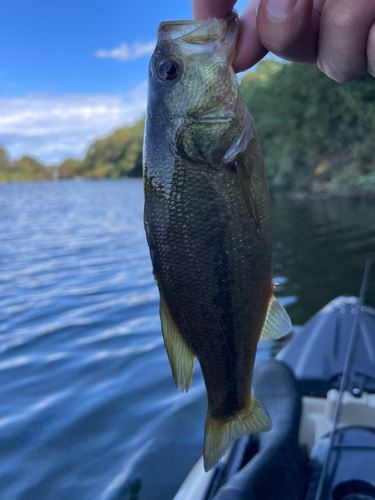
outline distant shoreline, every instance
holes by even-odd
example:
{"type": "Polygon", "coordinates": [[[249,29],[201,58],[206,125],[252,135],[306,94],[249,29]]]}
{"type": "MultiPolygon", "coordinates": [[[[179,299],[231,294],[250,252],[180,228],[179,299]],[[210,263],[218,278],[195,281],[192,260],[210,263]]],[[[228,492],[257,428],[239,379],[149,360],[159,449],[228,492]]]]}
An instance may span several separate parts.
{"type": "Polygon", "coordinates": [[[138,179],[142,180],[142,177],[130,177],[108,178],[95,178],[75,177],[70,178],[48,179],[24,179],[4,180],[0,179],[0,185],[10,184],[23,183],[31,183],[40,182],[47,183],[49,182],[54,183],[64,181],[77,181],[75,182],[84,181],[120,181],[138,179]]]}
{"type": "MultiPolygon", "coordinates": [[[[335,199],[364,201],[368,202],[375,203],[375,193],[370,192],[366,193],[356,192],[343,193],[333,192],[319,192],[299,191],[271,190],[271,192],[281,195],[296,203],[310,201],[323,201],[335,199]]],[[[8,181],[0,180],[0,185],[22,183],[33,183],[40,182],[47,183],[49,182],[54,183],[64,181],[73,181],[77,182],[84,181],[91,181],[95,182],[102,181],[114,181],[137,180],[142,180],[142,177],[129,177],[107,178],[97,178],[75,177],[70,178],[48,179],[25,179],[19,180],[17,179],[8,181]]]]}
{"type": "Polygon", "coordinates": [[[50,182],[52,183],[68,181],[73,181],[77,182],[84,181],[92,181],[96,182],[101,181],[114,181],[137,180],[142,180],[142,177],[129,177],[107,178],[73,177],[71,178],[47,179],[17,179],[9,181],[5,181],[0,179],[0,185],[12,184],[21,183],[34,183],[41,182],[46,183],[50,182]]]}
{"type": "Polygon", "coordinates": [[[366,193],[355,192],[343,193],[333,192],[331,193],[327,192],[317,193],[305,191],[293,192],[289,192],[287,191],[283,192],[289,200],[296,202],[315,201],[322,201],[336,199],[349,199],[353,200],[375,202],[375,193],[370,192],[366,193]]]}

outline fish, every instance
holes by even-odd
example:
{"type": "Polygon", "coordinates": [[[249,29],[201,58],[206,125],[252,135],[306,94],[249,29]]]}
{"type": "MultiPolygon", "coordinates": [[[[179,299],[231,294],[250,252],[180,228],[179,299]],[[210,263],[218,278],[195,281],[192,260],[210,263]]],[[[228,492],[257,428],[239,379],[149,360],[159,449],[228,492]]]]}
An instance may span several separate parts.
{"type": "Polygon", "coordinates": [[[289,316],[273,293],[269,194],[259,138],[250,114],[239,91],[237,78],[232,68],[238,31],[238,14],[234,11],[223,18],[198,21],[164,21],[159,25],[156,46],[149,65],[147,109],[143,153],[144,195],[144,223],[155,279],[160,293],[160,313],[162,332],[175,383],[182,392],[190,389],[196,358],[200,363],[208,399],[203,455],[205,471],[210,470],[228,449],[234,440],[246,434],[264,432],[271,428],[271,421],[264,407],[251,393],[252,377],[257,346],[260,338],[276,339],[287,333],[291,326],[289,316]]]}

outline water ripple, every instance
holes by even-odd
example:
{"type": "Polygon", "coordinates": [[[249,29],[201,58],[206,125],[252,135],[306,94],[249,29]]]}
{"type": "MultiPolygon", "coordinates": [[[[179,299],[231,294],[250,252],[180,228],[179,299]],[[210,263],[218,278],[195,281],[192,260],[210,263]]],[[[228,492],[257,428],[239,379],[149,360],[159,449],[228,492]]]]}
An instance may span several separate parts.
{"type": "MultiPolygon", "coordinates": [[[[171,498],[202,450],[203,432],[207,404],[202,375],[197,362],[190,393],[182,394],[175,388],[162,339],[158,309],[158,292],[154,282],[143,227],[143,206],[142,183],[138,180],[70,182],[0,185],[0,372],[0,467],[0,497],[18,500],[50,500],[52,491],[54,500],[79,499],[115,500],[130,498],[163,500],[171,498]]],[[[356,293],[356,275],[360,281],[361,255],[373,248],[375,241],[374,209],[367,206],[318,205],[300,206],[273,200],[274,242],[273,257],[277,295],[297,321],[303,320],[331,298],[344,292],[356,293]]],[[[270,355],[270,343],[264,342],[259,348],[258,361],[270,355]]]]}

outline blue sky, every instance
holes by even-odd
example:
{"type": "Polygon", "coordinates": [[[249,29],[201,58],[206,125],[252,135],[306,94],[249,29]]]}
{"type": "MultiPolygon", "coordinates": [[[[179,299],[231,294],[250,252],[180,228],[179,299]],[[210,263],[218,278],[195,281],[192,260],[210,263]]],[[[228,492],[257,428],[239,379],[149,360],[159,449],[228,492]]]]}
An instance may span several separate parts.
{"type": "MultiPolygon", "coordinates": [[[[120,126],[132,123],[145,113],[147,67],[159,21],[170,19],[190,19],[192,15],[189,0],[169,0],[133,2],[126,0],[105,1],[101,0],[1,0],[0,61],[0,145],[6,148],[13,159],[26,154],[34,156],[46,163],[55,164],[68,157],[83,157],[88,146],[95,138],[104,136],[120,126]]],[[[241,13],[247,2],[239,0],[236,9],[241,13]]]]}

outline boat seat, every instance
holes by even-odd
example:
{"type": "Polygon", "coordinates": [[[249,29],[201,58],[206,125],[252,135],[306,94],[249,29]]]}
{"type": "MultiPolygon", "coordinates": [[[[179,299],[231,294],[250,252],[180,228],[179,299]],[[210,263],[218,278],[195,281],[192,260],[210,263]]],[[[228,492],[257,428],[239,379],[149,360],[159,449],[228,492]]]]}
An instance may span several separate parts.
{"type": "Polygon", "coordinates": [[[270,416],[273,424],[271,431],[259,435],[259,451],[252,460],[248,463],[228,482],[214,495],[214,500],[303,500],[307,487],[307,452],[298,445],[298,433],[302,406],[301,397],[295,377],[287,365],[275,359],[269,359],[259,365],[255,371],[253,383],[255,396],[262,402],[270,416]]]}
{"type": "MultiPolygon", "coordinates": [[[[304,325],[290,342],[278,353],[277,358],[287,364],[294,372],[303,395],[321,398],[325,398],[330,389],[339,389],[357,311],[356,306],[358,300],[354,297],[338,297],[316,314],[304,325]]],[[[375,329],[375,310],[362,305],[357,327],[356,342],[351,364],[350,380],[346,388],[355,396],[359,396],[364,392],[375,394],[374,360],[375,356],[375,337],[372,333],[375,329]]]]}
{"type": "MultiPolygon", "coordinates": [[[[346,427],[337,430],[334,439],[334,445],[331,452],[327,474],[327,480],[321,496],[322,500],[332,499],[337,500],[375,500],[375,432],[373,428],[359,427],[346,427]]],[[[314,500],[330,439],[328,434],[317,441],[313,448],[309,465],[311,472],[311,480],[306,500],[314,500]]]]}

